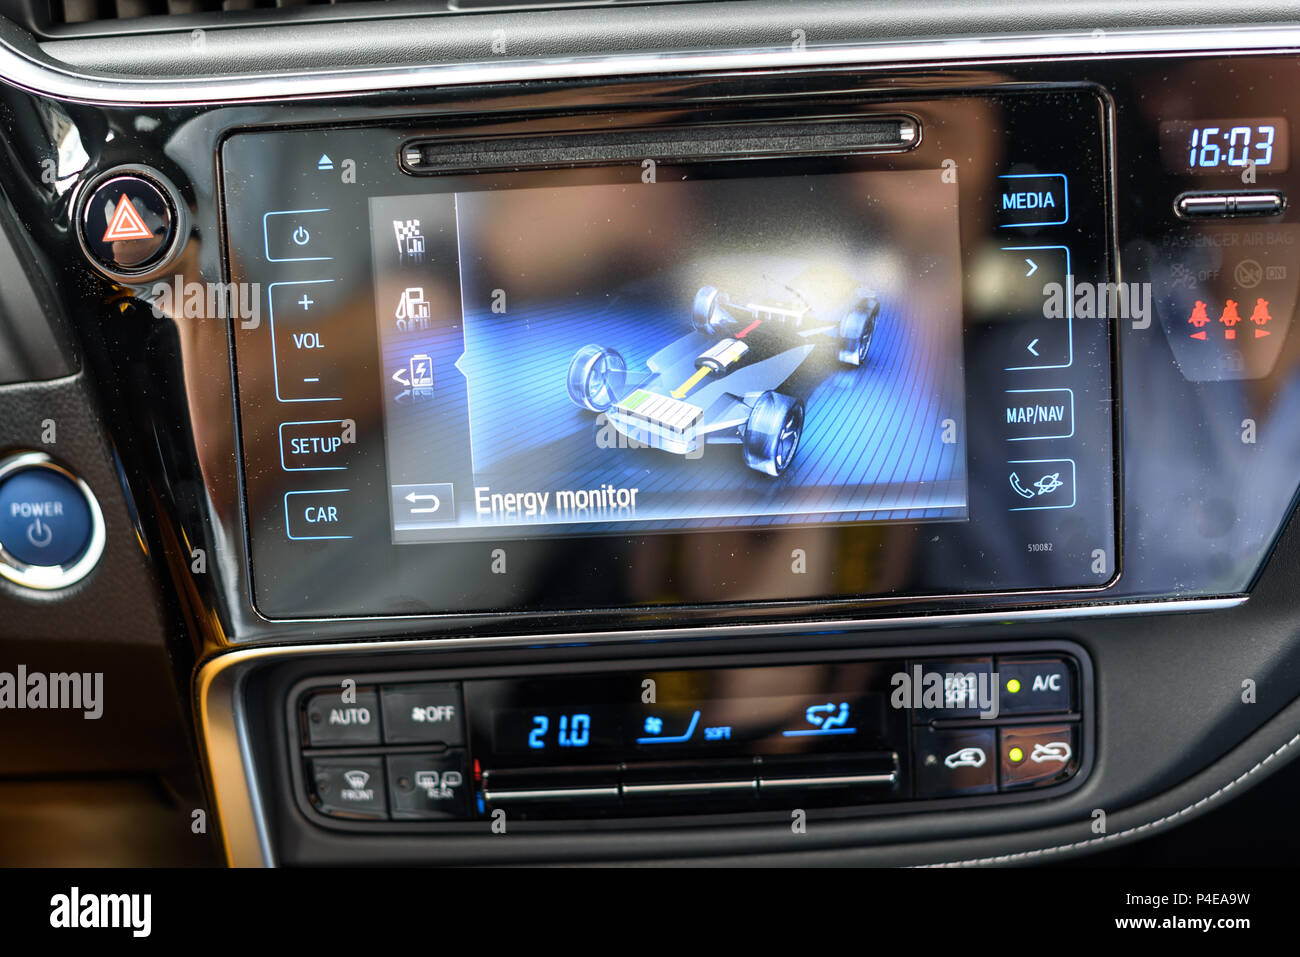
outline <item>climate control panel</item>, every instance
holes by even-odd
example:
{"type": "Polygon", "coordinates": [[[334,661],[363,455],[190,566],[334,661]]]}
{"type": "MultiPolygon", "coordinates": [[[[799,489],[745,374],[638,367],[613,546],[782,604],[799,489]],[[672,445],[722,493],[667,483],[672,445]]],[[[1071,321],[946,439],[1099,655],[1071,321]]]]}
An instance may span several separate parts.
{"type": "Polygon", "coordinates": [[[1092,764],[1091,669],[1081,648],[1052,646],[968,654],[830,657],[825,660],[707,667],[598,665],[518,676],[399,672],[313,678],[296,685],[288,703],[298,802],[318,823],[371,826],[482,820],[498,817],[554,821],[811,808],[886,808],[946,801],[983,802],[1036,798],[1076,784],[1092,764]]]}

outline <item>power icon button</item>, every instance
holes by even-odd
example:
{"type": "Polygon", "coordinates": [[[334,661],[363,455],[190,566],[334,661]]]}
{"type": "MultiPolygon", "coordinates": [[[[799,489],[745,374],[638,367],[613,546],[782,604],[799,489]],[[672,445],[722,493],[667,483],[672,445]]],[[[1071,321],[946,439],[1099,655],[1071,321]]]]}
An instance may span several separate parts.
{"type": "Polygon", "coordinates": [[[310,240],[310,234],[305,227],[299,225],[292,234],[292,241],[299,246],[305,246],[310,240]]]}
{"type": "Polygon", "coordinates": [[[37,518],[28,525],[26,538],[34,547],[44,549],[52,543],[54,538],[54,533],[50,525],[37,518]]]}
{"type": "Polygon", "coordinates": [[[105,545],[105,528],[102,512],[89,487],[77,476],[41,452],[23,452],[0,459],[0,576],[25,587],[48,590],[66,587],[84,578],[96,566],[105,545]]]}

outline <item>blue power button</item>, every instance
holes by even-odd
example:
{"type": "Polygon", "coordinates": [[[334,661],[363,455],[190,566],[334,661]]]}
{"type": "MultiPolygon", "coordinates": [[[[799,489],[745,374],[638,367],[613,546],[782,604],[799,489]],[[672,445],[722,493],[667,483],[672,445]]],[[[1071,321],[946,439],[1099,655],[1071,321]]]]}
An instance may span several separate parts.
{"type": "Polygon", "coordinates": [[[92,513],[86,498],[78,484],[59,471],[43,466],[34,466],[13,472],[0,480],[0,545],[13,559],[31,566],[56,567],[71,563],[85,552],[92,536],[92,513]]]}

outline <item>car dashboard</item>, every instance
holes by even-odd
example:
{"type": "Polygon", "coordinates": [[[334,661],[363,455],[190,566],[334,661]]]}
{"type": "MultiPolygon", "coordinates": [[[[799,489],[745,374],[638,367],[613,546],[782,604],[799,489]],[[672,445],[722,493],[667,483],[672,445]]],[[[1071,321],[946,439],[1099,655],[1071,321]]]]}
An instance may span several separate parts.
{"type": "Polygon", "coordinates": [[[1074,11],[1069,4],[931,6],[738,1],[463,8],[392,2],[107,17],[0,6],[0,672],[12,672],[13,704],[0,695],[0,829],[22,830],[25,806],[53,782],[112,782],[103,800],[194,835],[194,850],[103,848],[106,863],[223,863],[234,867],[409,864],[977,865],[1069,862],[1140,842],[1228,804],[1294,756],[1300,715],[1295,588],[1300,337],[1296,316],[1300,31],[1279,8],[1074,11]],[[39,696],[34,676],[100,675],[102,694],[39,696]]]}

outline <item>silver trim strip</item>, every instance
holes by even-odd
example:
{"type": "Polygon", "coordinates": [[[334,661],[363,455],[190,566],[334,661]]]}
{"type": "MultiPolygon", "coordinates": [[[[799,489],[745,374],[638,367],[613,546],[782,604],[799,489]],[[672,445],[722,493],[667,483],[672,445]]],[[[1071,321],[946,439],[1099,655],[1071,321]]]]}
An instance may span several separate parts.
{"type": "MultiPolygon", "coordinates": [[[[647,633],[622,632],[481,638],[403,639],[250,647],[232,650],[208,659],[198,669],[195,681],[196,711],[214,802],[228,862],[232,866],[276,866],[241,704],[242,677],[255,665],[276,659],[304,655],[324,657],[334,654],[381,653],[566,644],[645,640],[647,633]]],[[[1169,613],[1184,613],[1226,610],[1245,604],[1246,595],[1222,598],[1128,603],[1076,608],[924,617],[892,623],[896,625],[945,625],[1169,613]]],[[[791,633],[813,630],[859,630],[860,622],[794,622],[774,625],[696,627],[652,632],[660,644],[667,635],[676,638],[765,633],[778,629],[791,633]]]]}
{"type": "Polygon", "coordinates": [[[759,775],[759,792],[766,790],[779,790],[785,788],[811,788],[859,784],[868,785],[893,785],[897,779],[896,772],[880,772],[851,775],[825,776],[810,776],[791,778],[766,779],[759,775]]]}
{"type": "Polygon", "coordinates": [[[342,94],[598,77],[817,67],[903,65],[941,62],[1041,58],[1063,59],[1205,53],[1238,54],[1300,50],[1300,28],[1296,25],[1113,31],[901,41],[759,50],[553,58],[523,61],[460,63],[401,68],[377,67],[270,74],[155,79],[83,73],[50,58],[20,50],[14,43],[28,36],[12,24],[0,21],[0,78],[40,96],[106,105],[155,105],[214,104],[342,94]]]}
{"type": "Polygon", "coordinates": [[[629,784],[620,785],[623,796],[670,796],[678,794],[690,794],[700,792],[714,792],[727,793],[750,790],[757,792],[758,783],[756,779],[734,780],[629,784]]]}
{"type": "Polygon", "coordinates": [[[620,793],[618,786],[581,788],[533,789],[529,790],[525,789],[493,791],[485,785],[483,792],[484,800],[488,805],[517,801],[553,800],[600,797],[617,799],[620,793]]]}

